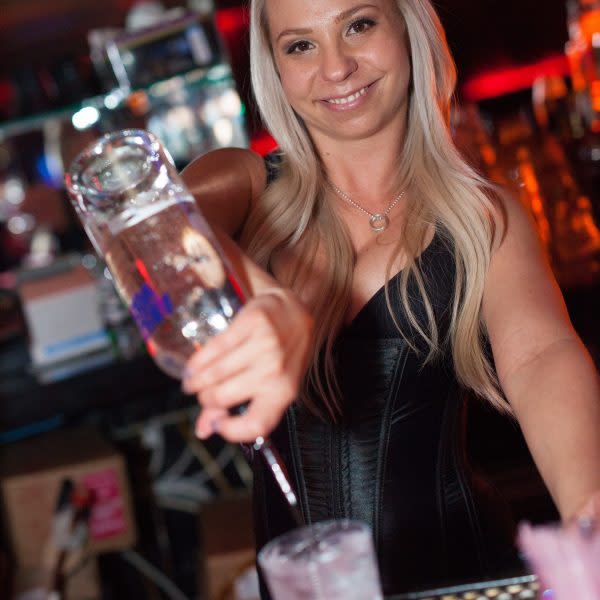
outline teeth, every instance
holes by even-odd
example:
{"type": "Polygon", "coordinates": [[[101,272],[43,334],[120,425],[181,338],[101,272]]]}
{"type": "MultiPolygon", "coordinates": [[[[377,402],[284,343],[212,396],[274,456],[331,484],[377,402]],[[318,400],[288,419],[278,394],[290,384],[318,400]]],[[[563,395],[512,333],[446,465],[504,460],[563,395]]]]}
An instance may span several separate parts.
{"type": "Polygon", "coordinates": [[[366,93],[368,86],[365,87],[353,94],[344,98],[332,99],[327,100],[328,103],[336,104],[340,105],[345,104],[352,102],[358,98],[366,93]]]}

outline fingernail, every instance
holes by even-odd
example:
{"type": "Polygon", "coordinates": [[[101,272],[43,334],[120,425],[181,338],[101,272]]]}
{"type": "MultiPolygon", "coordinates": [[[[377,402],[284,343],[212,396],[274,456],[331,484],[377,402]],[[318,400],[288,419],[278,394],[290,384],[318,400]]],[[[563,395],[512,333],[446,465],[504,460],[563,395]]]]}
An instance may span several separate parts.
{"type": "Polygon", "coordinates": [[[589,516],[582,516],[577,520],[579,531],[584,537],[588,537],[595,533],[596,527],[596,523],[595,519],[589,516]]]}
{"type": "Polygon", "coordinates": [[[211,432],[202,427],[198,424],[196,424],[195,429],[195,433],[198,438],[204,440],[208,438],[211,433],[211,432]]]}

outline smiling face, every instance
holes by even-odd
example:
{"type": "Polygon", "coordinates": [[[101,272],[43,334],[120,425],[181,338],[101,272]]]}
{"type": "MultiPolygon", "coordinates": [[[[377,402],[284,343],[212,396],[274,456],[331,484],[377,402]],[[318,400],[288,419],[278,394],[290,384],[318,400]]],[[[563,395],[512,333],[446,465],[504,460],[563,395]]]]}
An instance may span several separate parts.
{"type": "Polygon", "coordinates": [[[407,108],[410,67],[404,22],[393,0],[266,0],[266,12],[271,45],[284,92],[293,109],[302,118],[312,137],[318,142],[321,136],[339,140],[364,139],[388,128],[397,134],[403,131],[407,108]]]}

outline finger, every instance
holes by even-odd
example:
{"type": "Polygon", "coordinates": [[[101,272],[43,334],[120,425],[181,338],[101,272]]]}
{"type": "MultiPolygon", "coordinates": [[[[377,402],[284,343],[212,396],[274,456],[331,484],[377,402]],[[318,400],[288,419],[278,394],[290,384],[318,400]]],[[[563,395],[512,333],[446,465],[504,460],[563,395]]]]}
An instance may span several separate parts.
{"type": "Polygon", "coordinates": [[[225,439],[231,442],[237,443],[244,442],[252,442],[261,437],[267,437],[277,425],[283,414],[286,405],[271,403],[263,398],[250,403],[245,413],[240,416],[226,416],[218,421],[218,433],[225,439]]]}
{"type": "Polygon", "coordinates": [[[275,396],[282,402],[289,402],[296,396],[298,386],[292,379],[273,377],[265,365],[265,369],[248,369],[216,385],[205,388],[201,396],[201,404],[206,407],[229,408],[250,399],[255,399],[264,394],[267,389],[271,396],[275,396]]]}
{"type": "MultiPolygon", "coordinates": [[[[271,339],[249,340],[249,341],[201,370],[188,375],[182,382],[182,388],[187,393],[202,393],[202,405],[212,404],[213,400],[218,401],[219,395],[215,398],[213,391],[218,387],[228,383],[225,394],[227,398],[237,386],[241,389],[244,397],[248,397],[255,391],[262,391],[263,386],[269,381],[278,383],[293,382],[299,371],[294,369],[287,369],[284,353],[277,345],[276,341],[271,339]]],[[[285,395],[294,395],[296,389],[290,389],[285,395]]],[[[223,398],[223,406],[227,406],[231,403],[223,398]]],[[[286,386],[290,388],[297,386],[286,386]]]]}
{"type": "Polygon", "coordinates": [[[225,409],[213,408],[203,408],[196,420],[195,427],[195,435],[201,439],[206,439],[216,432],[219,428],[218,424],[220,420],[227,416],[227,412],[225,409]]]}
{"type": "Polygon", "coordinates": [[[192,375],[211,366],[213,362],[218,361],[239,346],[244,344],[249,335],[242,332],[238,332],[237,329],[230,328],[209,339],[205,345],[201,347],[190,357],[185,366],[183,374],[185,379],[192,375]]]}
{"type": "Polygon", "coordinates": [[[237,346],[227,353],[194,371],[188,369],[182,382],[182,387],[186,393],[195,393],[202,392],[207,388],[218,384],[237,375],[241,372],[256,367],[257,357],[266,362],[269,360],[268,356],[272,351],[262,339],[251,344],[247,341],[237,346]]]}

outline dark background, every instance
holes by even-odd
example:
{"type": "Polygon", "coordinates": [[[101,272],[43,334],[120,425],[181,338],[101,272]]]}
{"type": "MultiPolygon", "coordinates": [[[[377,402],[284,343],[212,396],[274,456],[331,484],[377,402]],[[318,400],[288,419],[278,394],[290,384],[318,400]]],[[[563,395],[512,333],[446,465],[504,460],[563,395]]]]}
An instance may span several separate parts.
{"type": "MultiPolygon", "coordinates": [[[[450,44],[457,60],[461,80],[490,67],[520,64],[536,60],[548,54],[562,53],[567,36],[565,0],[437,0],[436,5],[446,27],[450,44]]],[[[42,66],[69,57],[86,55],[88,51],[86,33],[90,28],[122,26],[127,12],[135,1],[127,0],[0,0],[0,74],[13,73],[16,68],[42,66]]],[[[238,0],[217,0],[216,8],[223,9],[245,5],[238,0]]],[[[184,0],[161,0],[166,7],[185,5],[184,0]]]]}
{"type": "Polygon", "coordinates": [[[522,64],[535,61],[551,54],[562,54],[567,37],[566,14],[565,0],[440,0],[435,3],[446,28],[449,42],[457,63],[461,80],[489,69],[522,64]]]}

